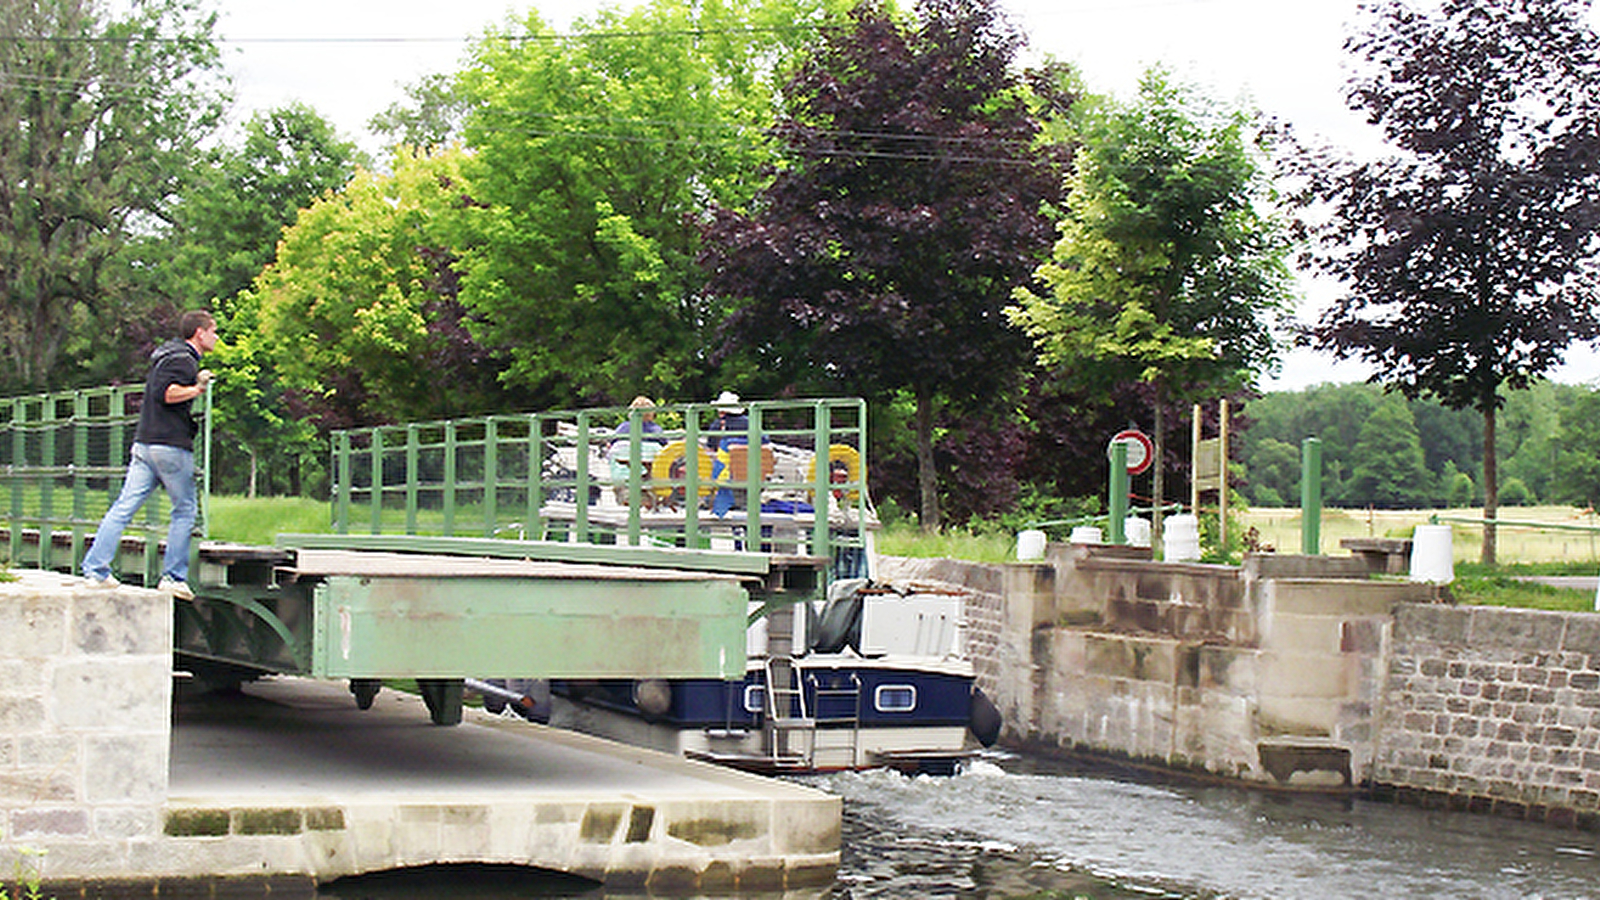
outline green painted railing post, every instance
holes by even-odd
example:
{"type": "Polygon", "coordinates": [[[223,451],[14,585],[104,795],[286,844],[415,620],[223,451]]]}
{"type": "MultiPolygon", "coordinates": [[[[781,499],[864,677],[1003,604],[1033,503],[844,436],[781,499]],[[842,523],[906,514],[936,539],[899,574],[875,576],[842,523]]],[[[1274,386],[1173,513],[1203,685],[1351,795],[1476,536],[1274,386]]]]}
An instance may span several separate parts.
{"type": "Polygon", "coordinates": [[[453,421],[445,423],[444,436],[443,511],[443,531],[446,536],[453,536],[457,503],[457,478],[458,474],[457,461],[458,437],[457,424],[453,421]]]}
{"type": "Polygon", "coordinates": [[[543,516],[544,491],[543,480],[543,466],[546,449],[544,439],[544,418],[536,413],[528,417],[528,461],[525,521],[524,536],[535,540],[546,539],[543,516]]]}
{"type": "Polygon", "coordinates": [[[339,534],[349,534],[352,487],[351,480],[352,475],[350,441],[349,432],[341,431],[333,435],[334,468],[337,480],[334,502],[334,531],[339,534]]]}
{"type": "Polygon", "coordinates": [[[815,409],[813,427],[814,465],[813,504],[813,555],[832,560],[831,533],[829,527],[833,499],[831,479],[832,475],[831,446],[832,407],[825,401],[820,401],[815,409]]]}
{"type": "Polygon", "coordinates": [[[75,571],[85,549],[84,544],[87,510],[88,423],[91,414],[90,393],[86,391],[79,391],[73,397],[73,455],[71,551],[69,566],[75,571]]]}
{"type": "Polygon", "coordinates": [[[628,500],[628,519],[626,527],[626,540],[631,547],[640,545],[642,536],[643,486],[643,460],[644,434],[643,409],[630,408],[628,415],[629,430],[626,448],[627,474],[625,489],[628,500]]]}
{"type": "MultiPolygon", "coordinates": [[[[52,569],[51,554],[53,547],[52,531],[56,515],[54,508],[54,478],[47,475],[39,479],[40,505],[38,526],[39,539],[37,567],[44,570],[52,569]]],[[[55,396],[48,396],[43,399],[41,422],[41,450],[40,463],[48,472],[58,465],[56,442],[57,432],[57,405],[55,396]]]]}
{"type": "Polygon", "coordinates": [[[483,491],[482,502],[485,514],[483,533],[485,537],[494,537],[498,522],[498,420],[491,418],[486,421],[484,428],[483,491]]]}
{"type": "Polygon", "coordinates": [[[1128,499],[1130,487],[1130,477],[1127,460],[1128,446],[1127,442],[1119,440],[1112,443],[1110,455],[1110,478],[1109,517],[1107,543],[1119,545],[1126,543],[1125,526],[1128,509],[1128,499]]]}
{"type": "Polygon", "coordinates": [[[589,529],[589,489],[591,481],[591,474],[589,470],[590,432],[590,418],[587,410],[577,414],[577,432],[575,450],[575,477],[574,498],[575,502],[574,529],[577,541],[581,543],[590,542],[589,529]]]}
{"type": "Polygon", "coordinates": [[[418,519],[419,454],[420,436],[417,423],[406,425],[405,460],[406,481],[405,486],[405,533],[409,535],[417,535],[418,519]]]}
{"type": "MultiPolygon", "coordinates": [[[[751,405],[748,412],[746,443],[746,476],[744,488],[745,492],[747,552],[761,552],[763,546],[762,539],[760,504],[762,479],[761,450],[762,411],[759,406],[751,405]]],[[[728,483],[732,483],[731,472],[728,483]]]]}
{"type": "Polygon", "coordinates": [[[1321,441],[1313,437],[1302,440],[1301,510],[1302,516],[1302,553],[1306,555],[1320,555],[1320,522],[1322,507],[1321,472],[1321,441]]]}
{"type": "Polygon", "coordinates": [[[685,416],[684,457],[685,463],[684,514],[685,548],[702,549],[709,546],[709,539],[700,534],[699,513],[700,454],[704,452],[700,443],[700,411],[690,407],[685,416]]]}
{"type": "Polygon", "coordinates": [[[25,431],[26,411],[25,401],[20,397],[10,403],[12,434],[11,471],[16,473],[10,480],[11,502],[10,541],[9,560],[20,560],[22,552],[22,518],[24,514],[24,499],[27,482],[24,474],[26,455],[25,431]]]}
{"type": "Polygon", "coordinates": [[[371,500],[370,523],[372,535],[382,534],[384,491],[384,444],[382,430],[374,428],[372,432],[370,442],[371,485],[370,490],[371,500]]]}

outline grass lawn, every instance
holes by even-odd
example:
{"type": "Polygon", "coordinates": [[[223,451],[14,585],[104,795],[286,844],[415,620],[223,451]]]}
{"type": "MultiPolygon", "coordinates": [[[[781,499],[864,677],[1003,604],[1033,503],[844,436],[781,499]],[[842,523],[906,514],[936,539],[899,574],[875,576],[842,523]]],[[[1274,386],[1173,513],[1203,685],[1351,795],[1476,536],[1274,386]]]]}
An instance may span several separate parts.
{"type": "MultiPolygon", "coordinates": [[[[1563,505],[1500,509],[1501,526],[1497,529],[1497,559],[1504,564],[1588,564],[1588,572],[1600,571],[1600,532],[1585,532],[1563,529],[1575,526],[1600,527],[1600,520],[1593,511],[1563,505]],[[1510,521],[1562,526],[1561,530],[1542,529],[1505,524],[1510,521]]],[[[1410,538],[1416,524],[1426,524],[1434,513],[1450,519],[1482,519],[1482,509],[1426,510],[1354,510],[1324,509],[1321,524],[1321,552],[1329,554],[1344,553],[1338,542],[1343,538],[1366,537],[1410,538]]],[[[1240,517],[1245,527],[1256,527],[1263,541],[1281,552],[1299,552],[1301,545],[1301,518],[1299,509],[1251,509],[1240,517]]],[[[1447,521],[1451,525],[1455,562],[1474,562],[1481,556],[1482,526],[1447,521]]]]}

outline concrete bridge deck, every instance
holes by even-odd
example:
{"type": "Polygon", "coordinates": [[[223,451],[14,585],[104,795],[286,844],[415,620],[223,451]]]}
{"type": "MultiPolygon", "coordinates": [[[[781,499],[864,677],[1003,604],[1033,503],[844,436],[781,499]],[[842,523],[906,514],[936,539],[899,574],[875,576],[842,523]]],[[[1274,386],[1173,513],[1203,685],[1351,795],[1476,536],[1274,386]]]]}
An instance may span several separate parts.
{"type": "Polygon", "coordinates": [[[361,712],[342,684],[283,677],[245,685],[242,694],[213,694],[181,682],[177,690],[164,839],[143,865],[154,875],[307,875],[320,882],[350,874],[442,863],[478,862],[520,865],[577,875],[599,882],[668,891],[777,889],[831,883],[839,861],[839,801],[820,792],[472,710],[457,729],[429,725],[418,697],[386,690],[361,712]]]}
{"type": "Polygon", "coordinates": [[[430,725],[422,699],[385,689],[362,711],[344,681],[269,676],[232,694],[197,691],[201,681],[173,675],[173,603],[170,594],[127,586],[108,591],[55,572],[24,570],[0,584],[0,875],[38,873],[46,896],[195,896],[308,895],[315,885],[351,875],[438,864],[485,863],[566,873],[623,889],[643,888],[653,894],[738,892],[831,884],[840,858],[840,801],[820,792],[468,710],[458,728],[430,725]]]}

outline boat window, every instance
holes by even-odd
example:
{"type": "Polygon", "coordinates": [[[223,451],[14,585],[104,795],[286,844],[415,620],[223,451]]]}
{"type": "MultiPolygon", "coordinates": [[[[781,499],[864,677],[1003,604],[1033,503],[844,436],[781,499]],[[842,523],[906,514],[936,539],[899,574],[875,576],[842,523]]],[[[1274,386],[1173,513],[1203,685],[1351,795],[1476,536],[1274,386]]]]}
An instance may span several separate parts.
{"type": "Polygon", "coordinates": [[[874,694],[874,708],[880,712],[899,712],[915,710],[916,705],[916,688],[912,685],[898,685],[887,684],[876,687],[874,694]]]}
{"type": "Polygon", "coordinates": [[[745,685],[743,700],[744,710],[749,713],[760,713],[764,711],[765,689],[763,685],[753,685],[745,685]]]}

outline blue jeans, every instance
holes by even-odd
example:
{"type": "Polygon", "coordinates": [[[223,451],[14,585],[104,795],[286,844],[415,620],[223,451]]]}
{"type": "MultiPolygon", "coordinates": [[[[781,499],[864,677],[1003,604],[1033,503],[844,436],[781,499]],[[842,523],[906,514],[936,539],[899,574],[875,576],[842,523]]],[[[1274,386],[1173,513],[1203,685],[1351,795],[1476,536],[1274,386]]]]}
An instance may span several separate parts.
{"type": "Polygon", "coordinates": [[[105,515],[83,560],[81,569],[84,576],[98,580],[108,577],[123,532],[134,516],[158,485],[165,489],[172,502],[172,514],[163,561],[163,577],[187,581],[191,536],[197,513],[193,451],[165,445],[135,443],[132,448],[130,465],[120,495],[105,515]]]}

